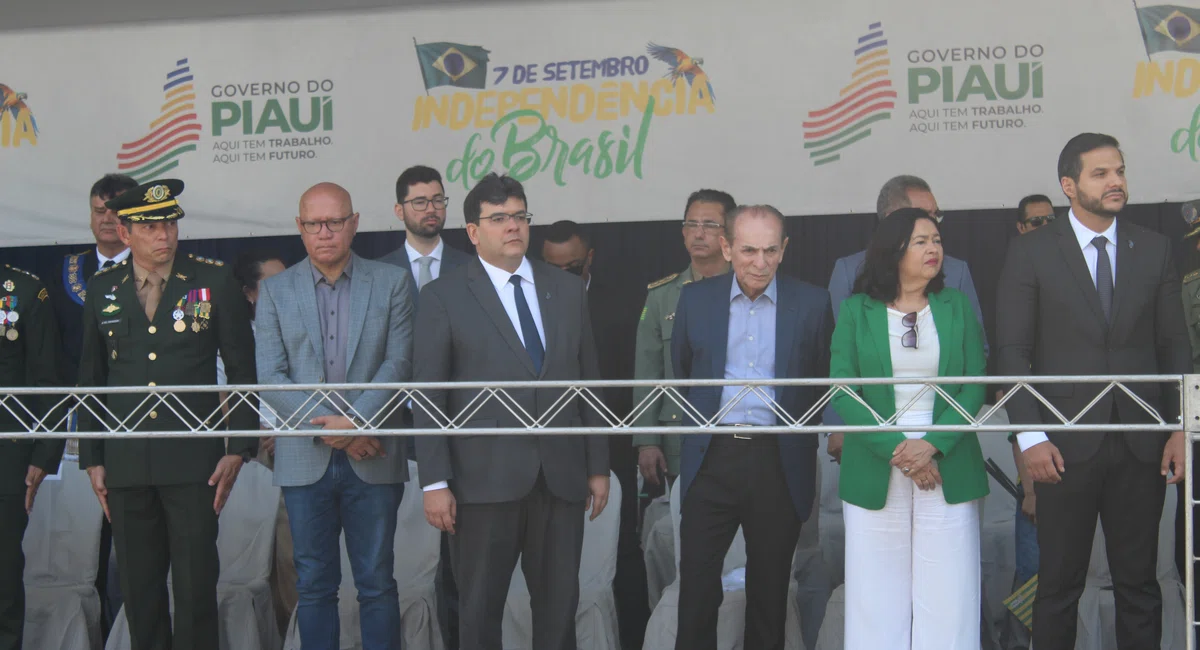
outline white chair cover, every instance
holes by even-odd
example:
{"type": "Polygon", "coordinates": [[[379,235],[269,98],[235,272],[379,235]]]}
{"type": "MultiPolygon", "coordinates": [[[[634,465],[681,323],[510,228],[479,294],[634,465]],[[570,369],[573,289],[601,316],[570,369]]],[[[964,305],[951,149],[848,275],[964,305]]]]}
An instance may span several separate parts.
{"type": "MultiPolygon", "coordinates": [[[[445,650],[437,614],[434,582],[440,558],[440,533],[425,520],[417,464],[409,459],[409,477],[399,509],[394,544],[395,566],[394,576],[397,582],[405,650],[445,650]]],[[[340,650],[362,650],[359,603],[343,534],[340,538],[341,576],[338,597],[340,632],[340,650]]],[[[296,614],[293,610],[283,646],[285,650],[300,650],[301,645],[296,614]]]]}
{"type": "MultiPolygon", "coordinates": [[[[678,621],[679,582],[677,578],[663,593],[649,620],[642,650],[674,650],[678,621]]],[[[746,604],[744,579],[740,587],[731,588],[737,580],[730,580],[723,596],[723,600],[718,612],[718,631],[717,646],[719,650],[755,650],[747,648],[743,649],[746,604]]],[[[805,650],[797,617],[796,584],[792,579],[788,596],[785,646],[786,650],[805,650]]],[[[735,570],[744,569],[746,561],[745,539],[740,527],[726,555],[722,571],[728,579],[735,570]]],[[[675,553],[675,567],[678,574],[680,539],[679,535],[680,507],[680,482],[677,481],[670,493],[670,507],[674,528],[673,542],[675,553]]]]}
{"type": "Polygon", "coordinates": [[[647,506],[643,519],[643,549],[647,575],[647,583],[650,609],[653,610],[661,597],[663,590],[675,580],[674,531],[673,521],[670,515],[669,497],[662,497],[653,501],[647,506]]]}
{"type": "MultiPolygon", "coordinates": [[[[1012,585],[1016,569],[1015,521],[1017,504],[1013,497],[993,478],[989,476],[990,494],[982,500],[980,515],[980,536],[982,625],[991,639],[983,647],[998,647],[1000,634],[1009,615],[1003,601],[1012,593],[1012,585]]],[[[1015,484],[1019,477],[1007,433],[990,433],[978,433],[984,459],[992,459],[1015,484]]],[[[989,425],[1009,425],[1009,419],[1003,406],[985,423],[989,425]]],[[[981,415],[993,406],[985,404],[977,415],[981,415]]]]}
{"type": "MultiPolygon", "coordinates": [[[[221,570],[217,585],[220,650],[277,650],[281,645],[268,578],[273,557],[275,522],[281,489],[273,485],[271,471],[257,462],[251,462],[243,467],[220,517],[217,544],[221,570]]],[[[125,610],[123,606],[116,616],[105,650],[130,650],[131,644],[125,610]]],[[[171,579],[168,575],[168,591],[173,612],[173,593],[170,588],[171,579]]]]}
{"type": "MultiPolygon", "coordinates": [[[[612,586],[616,571],[617,546],[619,533],[619,506],[623,489],[614,473],[610,473],[610,491],[608,504],[597,520],[589,521],[590,514],[585,511],[584,537],[581,562],[579,572],[580,596],[576,621],[577,648],[590,650],[621,650],[615,601],[612,586]]],[[[503,646],[505,650],[527,650],[532,648],[533,628],[529,591],[519,560],[510,585],[503,618],[503,646]]]]}
{"type": "Polygon", "coordinates": [[[100,600],[94,586],[98,570],[102,512],[85,473],[71,463],[63,462],[57,480],[46,480],[39,490],[24,538],[26,603],[23,647],[41,650],[98,650],[102,645],[100,600]]]}

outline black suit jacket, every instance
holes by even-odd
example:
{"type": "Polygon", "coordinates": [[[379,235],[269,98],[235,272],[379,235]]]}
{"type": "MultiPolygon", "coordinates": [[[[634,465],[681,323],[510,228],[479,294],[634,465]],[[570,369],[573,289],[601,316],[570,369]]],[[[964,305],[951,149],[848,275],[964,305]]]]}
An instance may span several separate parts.
{"type": "Polygon", "coordinates": [[[88,281],[98,269],[98,261],[95,248],[64,256],[53,274],[45,279],[61,334],[63,352],[59,357],[61,378],[69,385],[75,385],[78,379],[78,370],[82,348],[83,326],[83,307],[88,281]]]}
{"type": "MultiPolygon", "coordinates": [[[[672,358],[676,377],[690,379],[721,379],[725,377],[729,332],[730,295],[735,275],[727,273],[684,286],[677,305],[672,340],[672,358]]],[[[825,378],[829,376],[830,354],[833,319],[828,290],[782,275],[777,275],[775,378],[825,378]]],[[[815,494],[816,434],[783,434],[778,436],[779,455],[793,504],[800,520],[808,520],[815,494]]],[[[680,462],[681,500],[700,470],[711,439],[711,433],[684,434],[680,462]]],[[[791,386],[775,388],[775,401],[793,417],[798,418],[809,412],[826,391],[822,386],[791,386]]],[[[721,408],[722,386],[683,388],[683,394],[705,419],[712,419],[721,408]]]]}
{"type": "MultiPolygon", "coordinates": [[[[637,315],[634,309],[639,309],[643,301],[638,301],[635,296],[623,295],[611,287],[601,283],[593,276],[587,290],[589,309],[592,320],[601,378],[607,380],[628,380],[633,378],[636,337],[637,315]]],[[[605,388],[604,393],[604,403],[619,417],[626,417],[632,409],[632,389],[628,387],[618,388],[605,388]]],[[[626,440],[623,445],[632,449],[626,440]]]]}
{"type": "MultiPolygon", "coordinates": [[[[1110,325],[1105,323],[1098,293],[1071,224],[1067,218],[1011,241],[997,290],[997,370],[1002,375],[1184,374],[1191,371],[1190,345],[1181,303],[1180,280],[1173,263],[1170,243],[1165,237],[1117,219],[1117,243],[1108,253],[1115,258],[1116,277],[1110,325]]],[[[1034,384],[1038,391],[1067,418],[1074,418],[1105,386],[1101,384],[1034,384]]],[[[1092,408],[1079,422],[1109,424],[1114,404],[1122,423],[1148,423],[1154,420],[1125,393],[1113,389],[1092,408]]],[[[1010,399],[1007,408],[1012,424],[1030,425],[1023,430],[1038,430],[1038,425],[1059,421],[1026,390],[1010,399]]],[[[1137,395],[1158,410],[1166,422],[1177,421],[1180,397],[1174,384],[1139,384],[1127,386],[1137,395]]],[[[1088,459],[1100,446],[1103,436],[1082,432],[1048,434],[1068,463],[1088,459]]],[[[1133,453],[1144,462],[1158,462],[1167,437],[1166,433],[1130,435],[1127,440],[1133,453]]]]}
{"type": "MultiPolygon", "coordinates": [[[[471,258],[466,265],[444,271],[424,288],[415,326],[414,382],[575,380],[600,378],[587,302],[581,279],[542,262],[531,260],[545,335],[545,356],[540,374],[534,372],[532,361],[501,303],[499,295],[478,258],[471,258]]],[[[417,436],[416,449],[422,486],[447,480],[459,503],[498,503],[522,499],[533,489],[540,470],[550,491],[563,500],[582,503],[588,496],[588,476],[609,474],[607,445],[604,436],[550,436],[526,434],[513,436],[417,436]]],[[[530,388],[507,390],[507,397],[536,418],[556,408],[564,389],[530,388]]],[[[522,423],[495,397],[472,409],[465,428],[520,427],[522,423]]],[[[549,426],[602,426],[600,414],[575,397],[550,420],[549,426]]],[[[424,391],[429,403],[452,418],[463,412],[478,394],[478,390],[424,391]]],[[[418,406],[413,414],[417,429],[443,425],[418,406]]]]}

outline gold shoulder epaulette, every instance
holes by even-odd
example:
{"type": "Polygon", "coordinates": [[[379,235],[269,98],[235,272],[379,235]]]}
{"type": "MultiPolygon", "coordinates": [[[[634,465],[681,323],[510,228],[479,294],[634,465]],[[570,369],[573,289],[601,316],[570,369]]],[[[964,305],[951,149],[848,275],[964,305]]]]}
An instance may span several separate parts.
{"type": "Polygon", "coordinates": [[[40,281],[40,279],[37,275],[16,267],[14,267],[8,264],[5,264],[4,267],[9,270],[16,272],[21,273],[34,279],[40,281]]]}
{"type": "Polygon", "coordinates": [[[226,265],[223,261],[215,259],[199,256],[194,255],[189,253],[188,257],[198,262],[220,267],[226,265]]]}
{"type": "Polygon", "coordinates": [[[118,263],[112,265],[107,268],[101,269],[96,272],[94,276],[97,276],[112,272],[114,270],[127,267],[128,261],[128,257],[126,259],[118,263]]]}
{"type": "Polygon", "coordinates": [[[1193,280],[1200,278],[1200,270],[1195,270],[1185,276],[1182,281],[1183,283],[1187,283],[1193,280]]]}
{"type": "Polygon", "coordinates": [[[680,275],[679,273],[675,273],[660,279],[648,284],[648,290],[651,290],[667,284],[676,279],[680,275]]]}

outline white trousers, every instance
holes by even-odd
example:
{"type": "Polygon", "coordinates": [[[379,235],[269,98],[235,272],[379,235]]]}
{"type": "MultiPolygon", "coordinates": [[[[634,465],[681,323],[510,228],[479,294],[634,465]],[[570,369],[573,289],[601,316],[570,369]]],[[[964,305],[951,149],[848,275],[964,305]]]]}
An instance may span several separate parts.
{"type": "Polygon", "coordinates": [[[893,467],[884,509],[874,512],[843,502],[845,533],[845,611],[844,650],[980,650],[980,538],[978,501],[954,505],[947,504],[940,486],[930,491],[921,491],[912,480],[893,467]]]}

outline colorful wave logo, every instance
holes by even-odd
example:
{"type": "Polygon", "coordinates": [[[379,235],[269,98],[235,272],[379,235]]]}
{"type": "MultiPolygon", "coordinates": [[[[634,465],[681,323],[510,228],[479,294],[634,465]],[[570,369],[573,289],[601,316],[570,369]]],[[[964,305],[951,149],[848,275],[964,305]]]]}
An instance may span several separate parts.
{"type": "Polygon", "coordinates": [[[159,116],[149,124],[150,133],[136,141],[123,144],[117,156],[118,169],[141,183],[158,177],[178,166],[180,155],[196,151],[202,127],[198,120],[195,108],[195,95],[192,75],[186,58],[177,61],[174,69],[168,73],[163,87],[164,101],[159,116]]]}
{"type": "Polygon", "coordinates": [[[832,105],[808,113],[808,121],[803,122],[805,147],[808,151],[815,167],[839,160],[843,149],[871,135],[871,124],[890,118],[898,94],[893,90],[889,74],[890,60],[881,22],[869,24],[868,33],[859,38],[855,49],[856,65],[850,84],[841,89],[839,94],[842,98],[832,105]]]}

